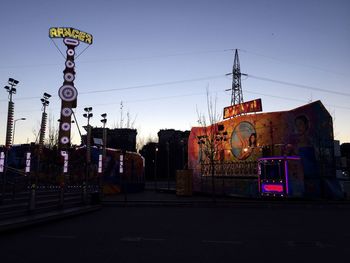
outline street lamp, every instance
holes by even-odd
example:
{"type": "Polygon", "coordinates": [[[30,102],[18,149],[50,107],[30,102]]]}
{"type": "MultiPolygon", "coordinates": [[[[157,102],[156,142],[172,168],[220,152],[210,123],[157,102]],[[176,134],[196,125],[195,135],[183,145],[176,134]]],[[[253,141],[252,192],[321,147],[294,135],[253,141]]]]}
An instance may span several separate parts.
{"type": "MultiPolygon", "coordinates": [[[[91,141],[91,137],[90,139],[91,133],[90,118],[93,118],[92,107],[86,107],[85,106],[84,111],[87,112],[82,115],[86,118],[87,118],[87,129],[86,148],[86,170],[84,186],[86,187],[86,182],[89,176],[89,165],[91,161],[90,149],[91,141]]],[[[84,192],[84,200],[86,200],[85,195],[85,189],[84,192]]]]}
{"type": "Polygon", "coordinates": [[[106,120],[107,115],[108,114],[104,113],[100,115],[102,116],[100,117],[104,118],[100,121],[103,123],[103,155],[102,153],[103,157],[103,161],[105,159],[106,153],[107,136],[105,125],[106,125],[107,119],[106,120]]]}
{"type": "Polygon", "coordinates": [[[5,141],[6,148],[9,148],[11,146],[12,142],[12,132],[14,113],[14,104],[12,100],[12,95],[15,94],[16,94],[16,90],[15,86],[20,82],[12,78],[9,78],[8,82],[9,86],[4,86],[5,90],[9,93],[8,114],[7,128],[6,135],[6,143],[5,141]]]}
{"type": "Polygon", "coordinates": [[[15,86],[20,82],[12,78],[9,78],[8,81],[9,86],[4,86],[5,90],[9,93],[8,114],[7,123],[6,135],[5,146],[5,160],[4,165],[5,169],[2,173],[2,191],[1,202],[2,202],[5,191],[5,185],[7,180],[6,177],[6,171],[8,150],[11,145],[12,141],[12,131],[14,115],[14,104],[12,101],[12,95],[16,93],[16,89],[15,86]]]}
{"type": "Polygon", "coordinates": [[[168,187],[168,191],[170,188],[170,156],[169,141],[167,141],[166,144],[167,160],[167,171],[168,187]]]}
{"type": "Polygon", "coordinates": [[[16,122],[22,120],[26,120],[26,118],[21,118],[14,120],[13,137],[12,144],[14,145],[15,134],[16,122]]]}
{"type": "Polygon", "coordinates": [[[88,123],[87,124],[89,127],[89,121],[92,116],[93,118],[93,113],[90,111],[92,111],[92,107],[85,107],[84,110],[86,113],[83,114],[84,117],[87,118],[88,123]]]}
{"type": "MultiPolygon", "coordinates": [[[[102,167],[101,165],[102,170],[100,171],[104,171],[106,156],[106,151],[107,137],[107,133],[106,129],[107,115],[108,114],[105,113],[101,114],[101,116],[103,119],[99,120],[103,123],[103,142],[102,159],[102,167]]],[[[98,182],[100,194],[102,193],[101,188],[102,190],[101,184],[100,175],[98,178],[98,182]]],[[[125,194],[125,200],[126,198],[126,192],[125,194]]]]}
{"type": "Polygon", "coordinates": [[[155,149],[155,154],[154,169],[154,176],[155,190],[157,190],[157,160],[158,146],[156,146],[155,149]]]}
{"type": "Polygon", "coordinates": [[[41,124],[39,142],[39,153],[41,153],[44,142],[45,136],[46,127],[47,119],[46,107],[49,105],[49,100],[48,100],[51,96],[50,94],[46,93],[44,93],[43,95],[43,99],[42,97],[41,100],[43,106],[43,110],[41,124]]]}
{"type": "Polygon", "coordinates": [[[85,106],[84,111],[87,112],[82,115],[86,118],[87,118],[87,136],[86,140],[87,156],[87,163],[90,163],[90,153],[91,137],[90,139],[91,133],[90,118],[94,117],[93,116],[93,113],[90,111],[92,111],[92,107],[86,107],[85,106]]]}
{"type": "Polygon", "coordinates": [[[182,139],[180,140],[181,148],[181,158],[182,156],[181,161],[181,169],[184,169],[185,160],[184,145],[184,140],[182,139]]]}

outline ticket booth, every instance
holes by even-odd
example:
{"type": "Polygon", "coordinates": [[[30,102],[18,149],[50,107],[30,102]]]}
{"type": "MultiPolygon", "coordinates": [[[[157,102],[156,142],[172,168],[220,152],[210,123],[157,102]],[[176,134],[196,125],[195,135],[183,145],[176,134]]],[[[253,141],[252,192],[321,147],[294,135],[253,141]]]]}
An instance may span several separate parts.
{"type": "Polygon", "coordinates": [[[266,197],[304,197],[304,178],[303,169],[300,157],[296,156],[279,156],[277,157],[266,157],[258,159],[258,182],[259,192],[261,196],[266,197]]]}

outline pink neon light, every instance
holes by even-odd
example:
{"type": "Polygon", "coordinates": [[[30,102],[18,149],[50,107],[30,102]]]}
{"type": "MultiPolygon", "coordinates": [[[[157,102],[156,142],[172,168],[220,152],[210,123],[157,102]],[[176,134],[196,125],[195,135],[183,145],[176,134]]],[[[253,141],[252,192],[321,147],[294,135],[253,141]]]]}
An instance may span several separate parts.
{"type": "Polygon", "coordinates": [[[264,191],[269,192],[283,192],[283,185],[271,184],[263,184],[263,187],[264,191]]]}
{"type": "Polygon", "coordinates": [[[300,157],[296,156],[276,156],[274,157],[267,157],[259,158],[258,161],[263,160],[280,160],[284,159],[291,160],[300,160],[300,157]]]}
{"type": "Polygon", "coordinates": [[[288,196],[289,192],[289,180],[288,175],[289,177],[288,167],[288,163],[289,162],[285,161],[285,171],[286,187],[286,192],[288,196]]]}

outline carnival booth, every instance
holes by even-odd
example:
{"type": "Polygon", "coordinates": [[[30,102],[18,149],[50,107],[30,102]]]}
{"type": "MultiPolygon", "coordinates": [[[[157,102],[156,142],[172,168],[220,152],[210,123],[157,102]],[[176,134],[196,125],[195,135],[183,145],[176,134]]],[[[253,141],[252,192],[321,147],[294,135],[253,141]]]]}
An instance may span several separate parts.
{"type": "MultiPolygon", "coordinates": [[[[270,195],[284,197],[332,197],[341,195],[340,189],[335,179],[334,145],[332,117],[320,101],[316,101],[288,111],[265,113],[253,113],[230,117],[222,121],[206,127],[193,127],[189,138],[188,149],[188,167],[193,170],[193,191],[209,192],[215,190],[216,194],[247,196],[254,197],[270,195]]],[[[224,117],[230,116],[229,109],[224,109],[224,117]]],[[[254,103],[259,106],[259,102],[248,102],[254,109],[254,103]]]]}
{"type": "Polygon", "coordinates": [[[261,196],[265,196],[292,197],[304,197],[304,178],[303,169],[300,157],[296,156],[278,156],[276,157],[267,157],[258,159],[258,182],[259,192],[261,196]]]}

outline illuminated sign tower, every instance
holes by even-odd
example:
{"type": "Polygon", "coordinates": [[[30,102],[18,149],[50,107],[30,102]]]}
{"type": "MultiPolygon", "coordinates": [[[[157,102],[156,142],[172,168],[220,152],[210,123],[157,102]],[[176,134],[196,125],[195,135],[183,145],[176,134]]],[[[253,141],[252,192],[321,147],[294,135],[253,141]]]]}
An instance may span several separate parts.
{"type": "Polygon", "coordinates": [[[63,72],[64,76],[64,80],[63,84],[59,89],[58,94],[61,100],[60,126],[59,131],[59,148],[63,150],[69,148],[71,144],[71,116],[73,113],[73,108],[76,108],[77,104],[77,100],[78,92],[74,85],[75,75],[75,67],[76,47],[82,42],[91,45],[93,41],[92,35],[82,31],[73,28],[61,27],[52,27],[49,31],[49,38],[63,38],[63,42],[67,48],[66,53],[66,57],[65,68],[63,72]]]}

